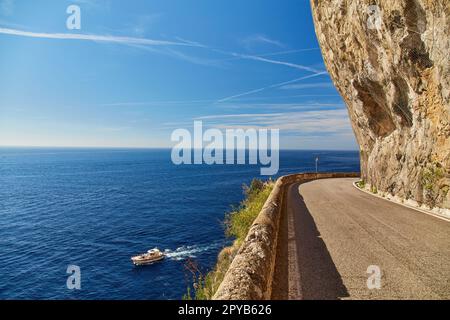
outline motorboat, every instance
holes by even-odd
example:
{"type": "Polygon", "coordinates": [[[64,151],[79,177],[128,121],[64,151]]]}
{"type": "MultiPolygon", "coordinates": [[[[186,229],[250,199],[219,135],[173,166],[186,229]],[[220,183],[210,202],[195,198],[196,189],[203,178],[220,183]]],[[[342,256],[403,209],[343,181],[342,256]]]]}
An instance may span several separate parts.
{"type": "Polygon", "coordinates": [[[142,265],[146,265],[151,264],[155,262],[163,260],[165,257],[164,253],[161,252],[158,248],[154,248],[154,249],[149,250],[145,253],[135,256],[131,257],[133,264],[137,266],[142,265]]]}

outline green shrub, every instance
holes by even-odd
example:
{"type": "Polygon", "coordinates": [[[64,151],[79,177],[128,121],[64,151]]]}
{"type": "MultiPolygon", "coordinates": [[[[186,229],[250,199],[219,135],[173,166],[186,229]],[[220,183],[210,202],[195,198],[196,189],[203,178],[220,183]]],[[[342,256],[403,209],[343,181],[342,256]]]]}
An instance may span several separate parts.
{"type": "Polygon", "coordinates": [[[193,296],[189,287],[187,292],[182,298],[186,300],[206,300],[211,299],[217,290],[234,258],[246,236],[251,226],[261,210],[265,202],[273,189],[274,183],[270,180],[266,182],[256,179],[254,179],[249,186],[245,185],[243,187],[245,198],[236,209],[226,215],[225,220],[225,232],[228,237],[234,238],[233,246],[224,248],[220,253],[215,268],[204,276],[192,262],[188,262],[187,268],[193,276],[194,286],[194,294],[193,296]]]}
{"type": "Polygon", "coordinates": [[[445,198],[448,192],[448,187],[444,186],[440,191],[439,189],[438,182],[445,176],[445,172],[443,168],[438,164],[434,164],[422,170],[421,178],[421,182],[423,189],[425,192],[425,202],[431,207],[435,206],[440,194],[445,198]]]}
{"type": "Polygon", "coordinates": [[[359,188],[364,189],[366,184],[364,180],[361,180],[356,183],[356,184],[359,188]]]}
{"type": "Polygon", "coordinates": [[[237,209],[227,215],[225,220],[226,230],[226,235],[230,237],[234,237],[238,243],[244,240],[253,222],[261,210],[273,187],[273,183],[265,184],[260,180],[254,179],[249,187],[245,186],[243,187],[246,198],[237,209]]]}
{"type": "Polygon", "coordinates": [[[424,190],[431,191],[433,190],[436,184],[444,175],[444,170],[436,165],[433,165],[433,166],[426,168],[423,170],[421,180],[424,190]]]}
{"type": "Polygon", "coordinates": [[[375,194],[379,193],[378,192],[377,187],[374,185],[372,185],[371,188],[371,192],[375,194]]]}

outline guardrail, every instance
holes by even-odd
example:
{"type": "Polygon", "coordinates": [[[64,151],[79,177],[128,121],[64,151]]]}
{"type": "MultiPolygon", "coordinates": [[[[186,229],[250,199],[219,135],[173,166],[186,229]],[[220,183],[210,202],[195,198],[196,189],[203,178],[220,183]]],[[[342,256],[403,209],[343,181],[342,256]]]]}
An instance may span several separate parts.
{"type": "Polygon", "coordinates": [[[252,225],[244,241],[226,274],[213,299],[218,300],[266,300],[271,298],[273,276],[276,260],[277,242],[279,227],[279,223],[282,212],[284,196],[286,187],[293,183],[305,182],[318,179],[354,177],[359,177],[360,173],[304,173],[280,177],[276,182],[275,185],[264,206],[252,225]]]}

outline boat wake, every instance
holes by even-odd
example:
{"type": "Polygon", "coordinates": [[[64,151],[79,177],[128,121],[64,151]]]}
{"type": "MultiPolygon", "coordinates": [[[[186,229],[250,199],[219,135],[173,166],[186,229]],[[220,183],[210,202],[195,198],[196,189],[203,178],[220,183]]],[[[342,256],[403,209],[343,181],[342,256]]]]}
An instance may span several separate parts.
{"type": "Polygon", "coordinates": [[[195,258],[200,254],[203,252],[220,248],[223,244],[222,242],[201,246],[197,245],[189,246],[182,246],[178,248],[175,250],[166,249],[164,252],[165,256],[170,259],[178,261],[183,260],[189,258],[195,258]]]}

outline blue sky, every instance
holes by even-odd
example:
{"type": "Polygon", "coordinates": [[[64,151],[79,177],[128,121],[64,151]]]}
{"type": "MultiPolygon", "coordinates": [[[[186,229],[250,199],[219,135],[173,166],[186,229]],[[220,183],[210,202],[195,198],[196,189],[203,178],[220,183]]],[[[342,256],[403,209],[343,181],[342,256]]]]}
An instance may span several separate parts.
{"type": "Polygon", "coordinates": [[[280,128],[281,148],[298,149],[357,149],[345,106],[326,72],[316,38],[308,0],[229,0],[225,1],[197,0],[122,1],[116,0],[78,0],[66,1],[0,0],[0,145],[47,146],[171,147],[170,134],[176,128],[192,128],[194,120],[203,120],[205,127],[226,128],[280,128]],[[81,30],[66,29],[67,7],[75,3],[81,7],[81,30]]]}

